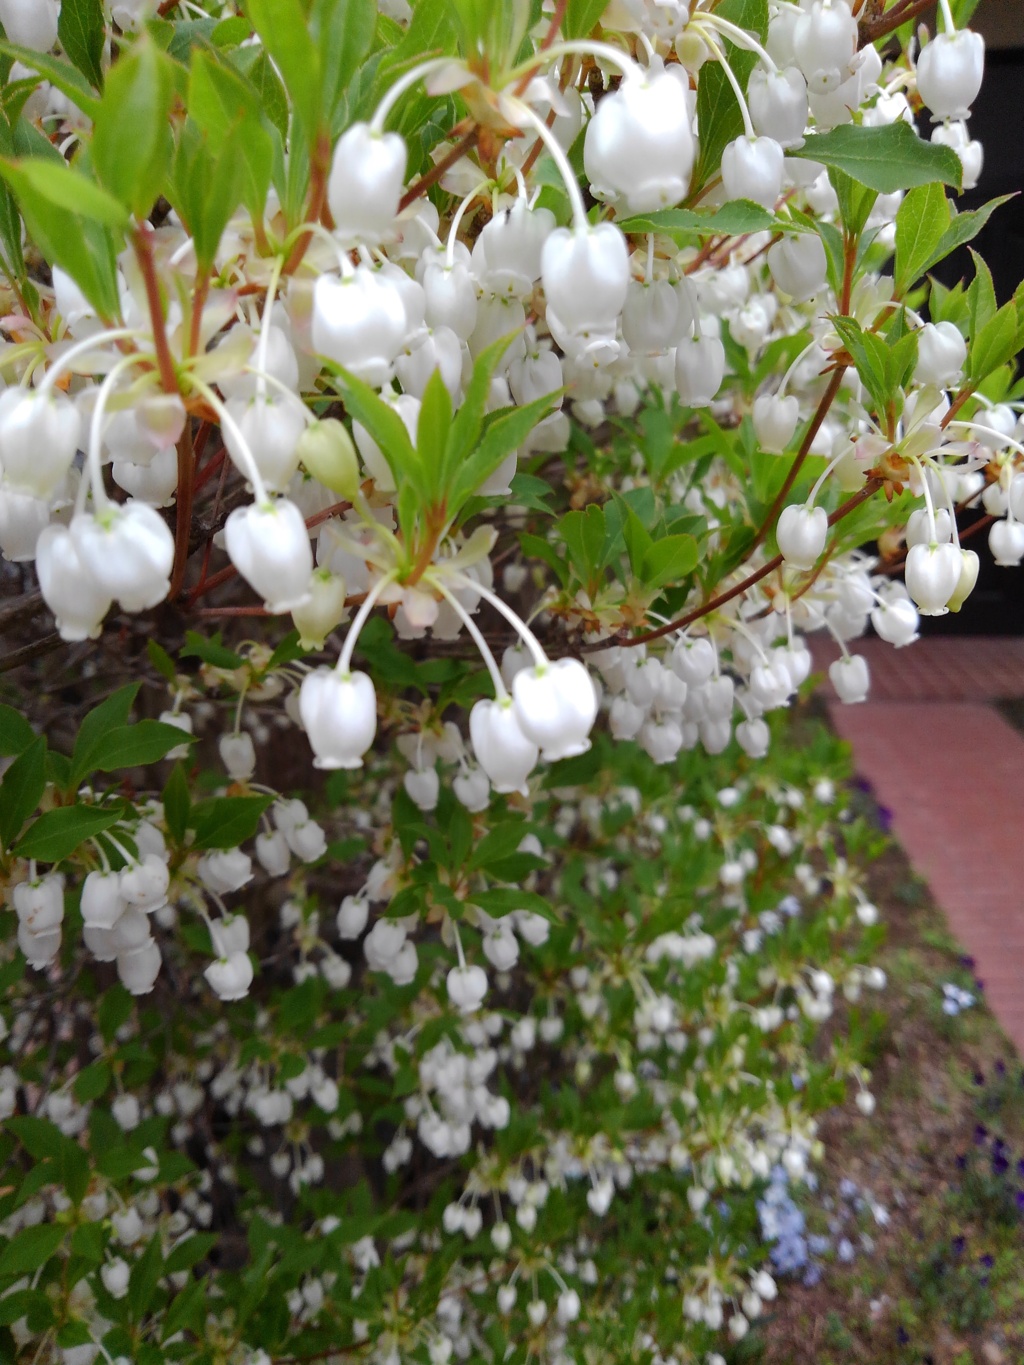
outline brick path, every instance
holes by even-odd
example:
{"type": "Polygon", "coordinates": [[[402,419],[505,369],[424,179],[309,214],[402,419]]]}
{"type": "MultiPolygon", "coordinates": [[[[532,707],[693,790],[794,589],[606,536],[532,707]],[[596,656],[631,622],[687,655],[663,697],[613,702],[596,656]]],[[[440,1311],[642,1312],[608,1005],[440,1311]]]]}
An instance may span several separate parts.
{"type": "MultiPolygon", "coordinates": [[[[828,683],[831,716],[839,732],[852,744],[857,772],[870,782],[879,801],[893,812],[893,832],[947,915],[952,930],[974,960],[990,1006],[1018,1050],[1024,1052],[1024,736],[1005,721],[991,703],[1001,698],[1024,697],[1024,640],[988,638],[930,638],[898,651],[876,640],[856,641],[852,651],[867,655],[872,675],[872,699],[856,706],[838,704],[828,683]]],[[[815,666],[823,669],[839,650],[826,644],[815,649],[815,666]]]]}

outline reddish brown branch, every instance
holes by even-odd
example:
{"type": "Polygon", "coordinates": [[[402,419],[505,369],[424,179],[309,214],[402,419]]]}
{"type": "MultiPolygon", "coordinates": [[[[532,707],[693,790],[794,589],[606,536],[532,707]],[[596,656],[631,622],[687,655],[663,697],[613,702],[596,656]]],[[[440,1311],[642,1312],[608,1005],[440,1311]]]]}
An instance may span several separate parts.
{"type": "Polygon", "coordinates": [[[476,145],[479,135],[479,128],[473,127],[457,142],[449,150],[437,163],[408,189],[399,201],[399,213],[424,194],[435,184],[439,182],[451,167],[476,145]]]}
{"type": "Polygon", "coordinates": [[[167,394],[181,393],[174,364],[167,339],[163,307],[153,253],[151,239],[152,230],[148,224],[143,224],[132,231],[132,243],[144,282],[153,333],[154,345],[162,386],[167,394]]]}
{"type": "Polygon", "coordinates": [[[182,589],[188,559],[193,505],[195,463],[191,423],[187,421],[177,444],[177,460],[178,476],[175,509],[175,550],[169,594],[169,599],[173,600],[182,589]]]}

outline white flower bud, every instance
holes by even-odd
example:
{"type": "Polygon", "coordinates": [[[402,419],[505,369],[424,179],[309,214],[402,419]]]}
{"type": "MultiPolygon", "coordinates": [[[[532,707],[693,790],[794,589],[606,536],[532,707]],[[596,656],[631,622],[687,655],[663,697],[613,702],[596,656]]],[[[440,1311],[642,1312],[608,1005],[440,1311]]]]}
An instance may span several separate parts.
{"type": "Polygon", "coordinates": [[[121,893],[120,876],[115,872],[92,871],[85,879],[82,889],[80,907],[83,920],[86,925],[109,930],[120,917],[126,907],[121,893]]]}
{"type": "Polygon", "coordinates": [[[288,872],[290,864],[290,852],[284,835],[279,830],[271,833],[265,832],[257,835],[255,842],[256,857],[264,871],[269,875],[275,877],[283,876],[288,872]]]}
{"type": "Polygon", "coordinates": [[[19,563],[36,559],[38,540],[51,519],[48,500],[0,486],[0,549],[7,561],[19,563]]]}
{"type": "Polygon", "coordinates": [[[482,968],[476,965],[455,966],[448,972],[446,980],[448,996],[452,1004],[462,1013],[466,1014],[474,1012],[479,1009],[487,993],[488,983],[486,975],[482,968]]]}
{"type": "Polygon", "coordinates": [[[523,731],[516,708],[508,697],[500,701],[482,700],[473,705],[469,721],[470,735],[477,761],[497,793],[517,792],[528,795],[527,778],[539,759],[538,745],[523,731]]]}
{"type": "Polygon", "coordinates": [[[128,1291],[130,1271],[128,1265],[123,1258],[118,1257],[113,1260],[104,1264],[101,1268],[100,1274],[103,1285],[112,1298],[119,1299],[125,1297],[128,1291]]]}
{"type": "Polygon", "coordinates": [[[98,638],[102,620],[111,605],[112,599],[86,570],[69,530],[60,524],[51,524],[40,533],[36,548],[36,569],[43,597],[53,614],[62,639],[71,642],[98,638]]]}
{"type": "Polygon", "coordinates": [[[961,549],[961,575],[957,587],[947,603],[949,610],[958,613],[976,586],[980,569],[980,559],[976,552],[969,549],[961,549]]]}
{"type": "Polygon", "coordinates": [[[902,596],[882,601],[871,613],[871,623],[876,632],[882,639],[896,647],[901,647],[913,642],[918,637],[919,614],[910,599],[902,596]]]}
{"type": "Polygon", "coordinates": [[[161,967],[161,956],[159,948],[155,941],[151,939],[140,947],[127,951],[119,952],[116,959],[118,975],[123,986],[133,995],[147,994],[152,990],[161,967]]]}
{"type": "Polygon", "coordinates": [[[752,419],[760,447],[767,453],[782,454],[792,440],[799,417],[799,401],[793,396],[781,397],[777,394],[762,394],[756,398],[753,406],[752,419]]]}
{"type": "Polygon", "coordinates": [[[932,131],[931,140],[934,144],[948,147],[956,153],[962,164],[962,187],[964,191],[976,188],[980,178],[984,163],[984,149],[980,142],[970,138],[965,122],[956,120],[937,124],[932,131]]]}
{"type": "Polygon", "coordinates": [[[797,148],[803,145],[809,115],[807,83],[802,73],[794,66],[772,72],[758,65],[750,75],[747,94],[752,122],[758,134],[772,138],[785,148],[797,148]]]}
{"type": "Polygon", "coordinates": [[[435,768],[419,770],[411,769],[405,773],[403,781],[404,788],[408,796],[421,811],[428,812],[436,809],[440,792],[440,783],[438,774],[435,768]]]}
{"type": "Polygon", "coordinates": [[[141,861],[131,864],[120,873],[120,893],[125,902],[129,906],[149,913],[166,903],[169,880],[169,870],[163,858],[155,854],[147,854],[141,861]]]}
{"type": "Polygon", "coordinates": [[[243,783],[248,781],[253,775],[256,765],[255,749],[251,735],[243,731],[221,735],[218,742],[219,753],[224,766],[234,782],[243,783]]]}
{"type": "Polygon", "coordinates": [[[204,885],[215,894],[223,896],[238,890],[252,879],[252,860],[239,848],[227,850],[215,850],[204,854],[198,861],[197,872],[204,885]]]}
{"type": "Polygon", "coordinates": [[[404,140],[396,133],[376,133],[364,121],[350,126],[335,145],[328,185],[328,201],[335,224],[335,235],[346,245],[361,243],[374,247],[392,230],[397,215],[406,171],[407,151],[404,140]]]}
{"type": "Polygon", "coordinates": [[[234,464],[243,475],[249,477],[247,454],[251,455],[268,490],[277,494],[285,489],[298,468],[300,455],[299,444],[306,427],[304,408],[297,398],[276,391],[228,401],[227,408],[236,425],[224,427],[224,443],[234,464]]]}
{"type": "Polygon", "coordinates": [[[551,232],[544,244],[541,265],[550,328],[558,340],[585,353],[614,359],[618,353],[618,344],[614,339],[617,320],[625,302],[629,277],[628,253],[624,237],[615,224],[603,223],[595,227],[561,228],[551,232]]]}
{"type": "Polygon", "coordinates": [[[988,543],[996,564],[1005,567],[1014,567],[1019,565],[1024,555],[1024,523],[1007,519],[996,520],[989,532],[988,543]]]}
{"type": "Polygon", "coordinates": [[[268,611],[281,614],[309,601],[313,561],[308,531],[301,513],[296,505],[283,497],[261,504],[251,504],[232,512],[224,525],[225,545],[230,559],[240,574],[264,599],[268,611]]]}
{"type": "Polygon", "coordinates": [[[362,897],[347,895],[342,901],[336,917],[337,932],[342,940],[353,940],[359,937],[366,928],[369,912],[369,902],[362,897]]]}
{"type": "Polygon", "coordinates": [[[54,0],[0,0],[0,18],[9,42],[41,52],[48,52],[56,42],[58,31],[58,7],[54,0]]]}
{"type": "Polygon", "coordinates": [[[476,813],[487,809],[490,803],[491,786],[487,774],[480,766],[460,773],[454,780],[452,785],[455,796],[468,811],[476,813]]]}
{"type": "Polygon", "coordinates": [[[961,559],[957,548],[949,542],[945,544],[915,545],[908,552],[905,567],[905,583],[908,591],[922,615],[941,615],[946,613],[948,603],[959,583],[962,567],[961,559]]]}

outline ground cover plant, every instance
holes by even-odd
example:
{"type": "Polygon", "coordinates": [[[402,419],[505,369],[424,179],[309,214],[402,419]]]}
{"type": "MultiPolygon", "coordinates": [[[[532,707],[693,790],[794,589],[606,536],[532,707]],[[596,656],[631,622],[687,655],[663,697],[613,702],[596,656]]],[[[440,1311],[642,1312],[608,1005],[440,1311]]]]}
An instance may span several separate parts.
{"type": "MultiPolygon", "coordinates": [[[[0,541],[6,586],[0,837],[4,911],[0,1333],[11,1358],[39,1361],[533,1360],[720,1362],[778,1295],[779,1221],[823,1154],[818,1117],[847,1098],[869,1116],[880,930],[864,877],[879,834],[848,809],[840,749],[822,730],[787,742],[784,719],[811,672],[807,633],[827,630],[842,646],[830,678],[844,702],[864,700],[870,678],[853,642],[870,626],[896,648],[913,642],[920,617],[962,608],[978,574],[956,518],[979,501],[998,562],[1024,558],[1024,478],[1014,357],[1024,335],[1019,296],[999,305],[983,260],[952,290],[929,276],[998,206],[960,213],[955,196],[981,168],[967,120],[984,71],[970,0],[940,6],[940,32],[915,30],[923,4],[540,0],[493,5],[470,0],[251,0],[246,4],[0,0],[5,101],[0,120],[0,541]]],[[[943,998],[966,1014],[967,985],[943,998]]]]}

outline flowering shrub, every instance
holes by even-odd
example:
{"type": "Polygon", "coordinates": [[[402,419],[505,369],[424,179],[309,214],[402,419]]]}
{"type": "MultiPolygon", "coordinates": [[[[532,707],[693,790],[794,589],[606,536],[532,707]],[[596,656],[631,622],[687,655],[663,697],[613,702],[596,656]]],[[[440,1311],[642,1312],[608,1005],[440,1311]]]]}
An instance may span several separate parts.
{"type": "MultiPolygon", "coordinates": [[[[961,214],[946,193],[976,181],[982,156],[966,125],[984,67],[969,0],[942,4],[938,35],[913,32],[921,2],[540,0],[248,0],[248,4],[0,0],[5,101],[0,124],[0,257],[5,281],[0,406],[0,551],[36,583],[57,634],[14,651],[9,664],[78,645],[94,709],[71,725],[51,715],[39,663],[0,715],[0,870],[9,907],[10,1065],[0,1090],[8,1121],[0,1312],[16,1349],[75,1361],[308,1357],[358,1349],[383,1360],[506,1355],[694,1358],[725,1324],[739,1338],[775,1285],[757,1263],[755,1188],[778,1162],[796,1180],[815,1151],[814,1118],[853,1078],[870,1113],[856,1021],[842,1038],[816,1039],[838,985],[851,1000],[882,981],[866,955],[876,914],[847,859],[869,836],[828,825],[834,750],[769,753],[773,722],[810,675],[806,632],[827,629],[842,646],[830,677],[847,703],[868,695],[867,663],[847,647],[869,626],[896,647],[914,640],[920,615],[961,609],[978,573],[956,515],[983,498],[999,563],[1024,558],[1024,488],[1012,361],[1024,338],[1017,297],[999,308],[986,267],[950,290],[928,273],[982,228],[994,206],[961,214]]],[[[40,600],[29,590],[3,619],[30,623],[40,600]]]]}

